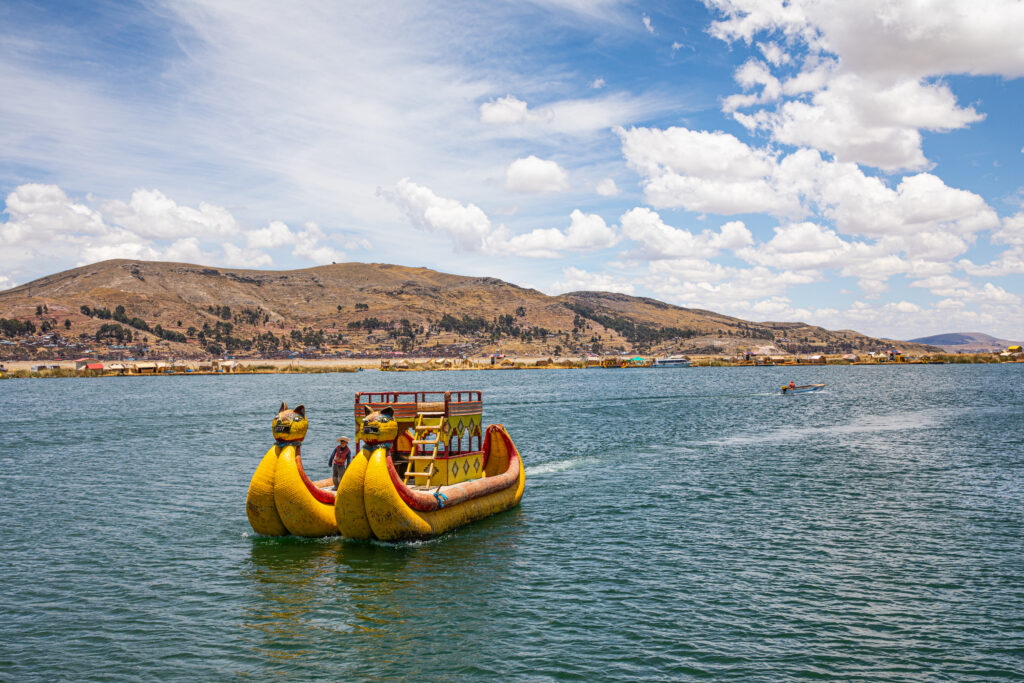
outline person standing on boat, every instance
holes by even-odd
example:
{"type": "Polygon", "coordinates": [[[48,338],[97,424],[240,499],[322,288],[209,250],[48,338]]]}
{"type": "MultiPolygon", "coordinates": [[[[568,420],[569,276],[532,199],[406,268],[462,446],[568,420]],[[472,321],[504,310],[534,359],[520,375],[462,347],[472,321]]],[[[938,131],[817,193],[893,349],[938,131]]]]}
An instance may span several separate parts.
{"type": "Polygon", "coordinates": [[[351,459],[351,451],[348,446],[348,438],[342,437],[337,440],[338,444],[330,456],[328,465],[332,466],[332,476],[335,490],[337,490],[343,475],[351,459]]]}

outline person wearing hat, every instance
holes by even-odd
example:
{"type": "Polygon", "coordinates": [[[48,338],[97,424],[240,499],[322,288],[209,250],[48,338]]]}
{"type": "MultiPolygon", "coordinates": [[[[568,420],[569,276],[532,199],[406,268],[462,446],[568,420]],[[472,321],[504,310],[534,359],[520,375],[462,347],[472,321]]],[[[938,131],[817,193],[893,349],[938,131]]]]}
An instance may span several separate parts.
{"type": "Polygon", "coordinates": [[[351,451],[348,446],[348,440],[345,436],[336,440],[338,444],[330,456],[328,465],[332,466],[334,489],[337,490],[343,475],[351,459],[351,451]]]}

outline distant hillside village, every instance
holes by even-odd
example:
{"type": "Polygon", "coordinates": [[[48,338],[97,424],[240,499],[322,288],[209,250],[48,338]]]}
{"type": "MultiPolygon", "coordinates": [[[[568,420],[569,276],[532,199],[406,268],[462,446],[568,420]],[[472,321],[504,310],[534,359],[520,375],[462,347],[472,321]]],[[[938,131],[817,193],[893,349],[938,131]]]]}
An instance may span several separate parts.
{"type": "MultiPolygon", "coordinates": [[[[384,357],[350,353],[292,354],[286,361],[250,356],[215,358],[163,358],[152,355],[160,351],[143,345],[128,346],[115,344],[99,347],[48,332],[16,341],[0,340],[0,359],[21,367],[9,368],[0,361],[0,377],[23,376],[61,377],[92,376],[196,375],[283,372],[350,372],[371,368],[387,371],[421,371],[425,370],[578,368],[582,369],[651,368],[665,362],[653,356],[603,355],[588,353],[578,356],[559,356],[544,358],[524,358],[497,353],[481,356],[462,354],[452,356],[416,357],[398,351],[384,357]],[[25,356],[36,357],[41,348],[54,358],[28,363],[25,356]],[[86,355],[71,360],[61,356],[60,351],[75,351],[86,355]]],[[[894,347],[862,354],[761,354],[749,351],[738,354],[707,354],[691,356],[674,355],[666,364],[690,366],[769,366],[1024,362],[1024,353],[1019,345],[1013,345],[998,353],[940,353],[917,355],[906,354],[894,347]]]]}
{"type": "MultiPolygon", "coordinates": [[[[650,333],[646,343],[605,345],[601,334],[594,334],[594,320],[576,314],[572,331],[554,331],[520,326],[515,315],[496,316],[493,322],[470,316],[443,316],[437,323],[415,326],[405,318],[397,322],[369,317],[347,324],[350,335],[310,328],[283,330],[277,335],[264,327],[269,322],[264,311],[248,309],[233,313],[227,305],[207,307],[213,322],[205,321],[201,328],[167,329],[129,314],[124,306],[108,308],[81,306],[75,321],[80,327],[84,318],[96,331],[76,333],[72,318],[53,315],[44,303],[27,319],[0,318],[0,361],[33,361],[32,372],[67,371],[88,375],[200,374],[251,371],[262,360],[368,361],[353,365],[389,369],[433,369],[453,366],[452,359],[466,362],[453,365],[599,367],[645,367],[658,355],[690,354],[698,365],[857,364],[923,362],[1000,362],[1021,360],[1020,346],[979,354],[920,353],[920,344],[907,344],[917,350],[908,352],[893,343],[874,340],[876,349],[853,351],[850,344],[813,343],[805,338],[777,337],[771,340],[707,336],[699,340],[683,330],[663,331],[656,346],[650,333]],[[517,353],[513,342],[548,341],[540,350],[527,344],[517,353]],[[242,326],[249,328],[249,335],[239,336],[242,326]],[[634,356],[639,347],[648,357],[634,356]],[[531,360],[515,361],[518,355],[531,360]]],[[[627,340],[636,337],[635,328],[624,333],[627,340]]],[[[599,333],[613,328],[599,325],[599,333]]]]}

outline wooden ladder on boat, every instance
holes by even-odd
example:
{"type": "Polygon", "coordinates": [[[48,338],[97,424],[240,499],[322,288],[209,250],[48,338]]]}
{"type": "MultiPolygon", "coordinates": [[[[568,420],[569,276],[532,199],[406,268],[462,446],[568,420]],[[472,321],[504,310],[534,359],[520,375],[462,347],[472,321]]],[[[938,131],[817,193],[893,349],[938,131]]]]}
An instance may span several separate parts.
{"type": "Polygon", "coordinates": [[[443,411],[418,412],[414,429],[414,436],[409,456],[409,462],[402,483],[423,486],[428,486],[431,478],[435,472],[435,461],[442,443],[442,438],[445,426],[445,415],[443,411]],[[414,471],[416,462],[424,463],[424,467],[419,471],[414,471]]]}

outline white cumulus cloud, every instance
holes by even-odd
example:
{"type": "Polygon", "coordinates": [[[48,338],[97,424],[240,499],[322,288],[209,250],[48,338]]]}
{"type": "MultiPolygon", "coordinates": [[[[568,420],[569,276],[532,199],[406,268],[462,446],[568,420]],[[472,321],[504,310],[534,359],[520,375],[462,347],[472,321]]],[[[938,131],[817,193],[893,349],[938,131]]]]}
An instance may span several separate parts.
{"type": "Polygon", "coordinates": [[[107,220],[122,227],[143,238],[170,239],[185,237],[228,237],[239,233],[239,227],[233,216],[225,209],[202,201],[198,209],[178,205],[158,190],[134,190],[129,201],[113,200],[102,204],[102,211],[107,220]]]}
{"type": "Polygon", "coordinates": [[[871,251],[864,243],[851,243],[844,240],[833,231],[811,222],[799,222],[774,228],[774,237],[766,243],[756,248],[747,248],[739,254],[749,262],[771,267],[798,270],[843,267],[871,256],[871,251]]]}
{"type": "MultiPolygon", "coordinates": [[[[971,107],[960,108],[948,86],[908,81],[883,86],[854,75],[842,75],[834,78],[808,101],[796,100],[787,102],[774,112],[765,110],[752,115],[737,114],[737,120],[749,128],[766,129],[778,143],[809,147],[833,153],[838,160],[862,163],[887,170],[922,169],[930,166],[922,150],[921,129],[944,131],[960,128],[984,118],[971,107]]],[[[726,112],[778,99],[780,85],[765,69],[749,76],[745,88],[761,83],[764,87],[760,95],[735,95],[725,99],[726,112]]]]}
{"type": "Polygon", "coordinates": [[[281,221],[271,221],[266,227],[246,233],[247,246],[252,250],[267,249],[279,249],[290,245],[290,253],[296,257],[322,265],[344,260],[346,254],[329,245],[319,244],[328,237],[317,224],[312,222],[306,223],[303,230],[297,232],[281,221]]]}
{"type": "Polygon", "coordinates": [[[6,211],[11,219],[0,225],[0,240],[7,245],[43,246],[54,241],[86,236],[99,236],[111,234],[112,230],[105,222],[99,212],[82,203],[71,200],[61,188],[55,185],[27,184],[16,187],[6,198],[6,211]]]}
{"type": "MultiPolygon", "coordinates": [[[[635,96],[622,92],[610,92],[602,96],[552,101],[541,107],[530,107],[528,103],[511,95],[491,100],[480,105],[480,122],[493,127],[496,135],[549,140],[552,135],[572,137],[585,137],[671,110],[671,101],[657,95],[645,95],[635,96]]],[[[596,86],[600,81],[594,81],[591,85],[596,86]]]]}
{"type": "Polygon", "coordinates": [[[251,268],[255,269],[268,267],[272,265],[272,258],[267,254],[257,249],[242,247],[229,242],[222,243],[223,255],[221,259],[222,264],[229,267],[246,268],[251,268]]]}
{"type": "Polygon", "coordinates": [[[518,255],[539,258],[556,258],[566,251],[594,251],[612,246],[618,241],[615,231],[597,214],[585,214],[576,208],[571,214],[569,227],[564,231],[555,228],[539,229],[502,240],[501,249],[518,255]]]}
{"type": "Polygon", "coordinates": [[[511,254],[532,258],[556,258],[566,251],[591,251],[613,246],[618,239],[614,230],[598,215],[584,213],[577,209],[571,213],[569,227],[564,231],[557,228],[542,228],[514,236],[504,224],[494,228],[484,211],[473,204],[465,205],[453,199],[440,197],[428,188],[418,185],[408,179],[401,179],[392,192],[381,193],[405,212],[414,226],[423,230],[447,235],[452,241],[457,251],[476,252],[491,254],[511,254]]]}
{"type": "Polygon", "coordinates": [[[856,163],[824,160],[816,150],[801,149],[779,159],[763,150],[753,149],[730,134],[673,127],[665,130],[641,128],[618,129],[627,163],[642,176],[645,198],[655,208],[678,208],[726,215],[750,212],[768,213],[786,217],[803,217],[816,211],[834,223],[839,233],[879,237],[896,235],[907,238],[902,247],[915,257],[945,258],[962,252],[973,234],[999,226],[999,217],[980,195],[950,187],[934,174],[922,173],[904,177],[893,189],[880,178],[866,175],[856,163]]]}
{"type": "Polygon", "coordinates": [[[428,188],[419,185],[404,177],[396,185],[393,192],[383,194],[405,212],[414,226],[425,231],[444,234],[450,238],[458,251],[470,252],[479,251],[488,251],[493,231],[489,218],[480,208],[472,204],[464,205],[453,199],[440,197],[428,188]]]}
{"type": "Polygon", "coordinates": [[[255,249],[268,249],[277,248],[294,242],[296,238],[295,234],[291,230],[286,224],[280,221],[271,221],[266,227],[248,232],[246,235],[246,240],[249,247],[255,249]]]}
{"type": "Polygon", "coordinates": [[[128,201],[109,199],[73,200],[59,186],[30,184],[17,187],[7,198],[6,211],[11,220],[0,224],[0,242],[6,245],[0,252],[0,268],[17,274],[21,263],[34,258],[48,258],[57,263],[80,265],[115,258],[154,260],[256,268],[272,267],[274,258],[263,250],[287,250],[296,258],[321,264],[344,260],[344,253],[331,245],[331,239],[317,224],[309,222],[296,232],[280,221],[270,221],[266,227],[245,232],[227,209],[202,201],[197,208],[180,205],[158,190],[136,190],[128,201]]]}
{"type": "Polygon", "coordinates": [[[810,92],[810,98],[789,100],[776,107],[745,113],[736,110],[773,103],[778,92],[769,66],[788,76],[791,71],[778,42],[757,43],[768,63],[755,74],[747,64],[739,68],[736,78],[745,91],[761,85],[762,92],[738,94],[724,99],[724,109],[749,128],[765,129],[779,143],[808,146],[835,154],[839,160],[866,164],[889,170],[924,170],[930,165],[922,149],[921,130],[946,131],[961,128],[981,120],[984,114],[969,106],[961,106],[949,87],[936,79],[951,74],[992,75],[1014,78],[1024,75],[1024,55],[1019,38],[1024,28],[1024,5],[1013,0],[996,0],[982,4],[943,2],[894,3],[887,0],[868,0],[854,3],[836,0],[704,0],[720,18],[711,25],[711,34],[727,42],[740,40],[750,45],[758,35],[783,38],[787,48],[800,45],[806,49],[799,73],[782,84],[782,92],[790,96],[810,92]]]}
{"type": "Polygon", "coordinates": [[[480,119],[482,123],[494,125],[509,125],[533,122],[542,122],[549,121],[553,116],[551,109],[531,110],[526,102],[511,95],[507,95],[484,103],[480,105],[480,119]]]}
{"type": "Polygon", "coordinates": [[[629,253],[631,257],[649,260],[682,258],[689,259],[707,259],[716,255],[723,249],[737,249],[753,243],[753,237],[741,221],[727,222],[718,233],[708,230],[696,235],[687,230],[676,228],[665,224],[658,213],[644,207],[635,207],[620,217],[622,236],[637,244],[636,249],[629,253]]]}
{"type": "Polygon", "coordinates": [[[518,192],[540,194],[562,192],[566,191],[570,188],[568,172],[554,161],[541,159],[535,156],[531,155],[525,158],[517,159],[510,164],[506,172],[506,187],[510,190],[518,192]]]}
{"type": "Polygon", "coordinates": [[[636,291],[633,284],[611,275],[604,273],[593,273],[573,266],[563,269],[562,279],[551,284],[551,290],[553,294],[575,291],[604,291],[631,295],[636,291]]]}
{"type": "Polygon", "coordinates": [[[772,183],[777,164],[773,155],[750,147],[732,135],[720,132],[696,131],[680,127],[673,127],[663,130],[648,128],[617,129],[628,165],[643,176],[644,195],[649,204],[657,208],[685,208],[692,211],[717,213],[726,215],[746,212],[799,213],[801,209],[798,198],[788,189],[777,187],[772,183]]]}

